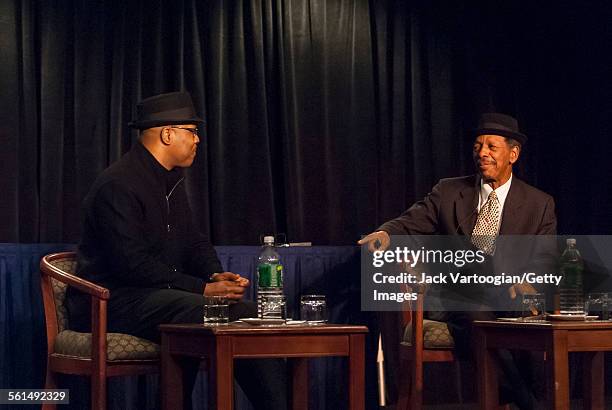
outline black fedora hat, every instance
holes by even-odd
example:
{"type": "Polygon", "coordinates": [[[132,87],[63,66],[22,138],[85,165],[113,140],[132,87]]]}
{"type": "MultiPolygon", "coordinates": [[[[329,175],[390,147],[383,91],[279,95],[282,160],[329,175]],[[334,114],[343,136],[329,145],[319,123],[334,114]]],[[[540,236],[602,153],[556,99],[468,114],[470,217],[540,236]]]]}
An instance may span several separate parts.
{"type": "Polygon", "coordinates": [[[144,129],[165,125],[184,124],[200,124],[204,121],[197,116],[195,110],[190,94],[187,92],[173,92],[156,95],[145,99],[137,103],[137,118],[128,124],[131,128],[144,129]]]}
{"type": "Polygon", "coordinates": [[[516,119],[508,115],[499,113],[483,113],[479,119],[478,128],[474,131],[476,136],[483,135],[497,135],[514,139],[522,145],[526,143],[528,137],[519,131],[518,123],[516,119]]]}

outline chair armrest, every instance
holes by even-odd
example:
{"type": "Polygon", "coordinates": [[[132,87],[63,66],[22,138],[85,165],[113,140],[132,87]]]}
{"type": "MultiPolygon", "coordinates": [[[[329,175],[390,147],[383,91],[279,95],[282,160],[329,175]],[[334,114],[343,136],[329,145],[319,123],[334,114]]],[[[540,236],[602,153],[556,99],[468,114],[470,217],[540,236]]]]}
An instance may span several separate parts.
{"type": "Polygon", "coordinates": [[[410,325],[414,319],[422,322],[423,318],[423,299],[425,295],[426,291],[426,286],[418,284],[413,286],[410,286],[406,284],[400,284],[401,291],[405,293],[410,293],[414,292],[417,293],[417,300],[415,301],[408,300],[403,303],[402,316],[402,323],[404,327],[410,325]]]}
{"type": "Polygon", "coordinates": [[[108,300],[110,297],[110,293],[108,289],[88,281],[72,274],[63,271],[54,266],[50,262],[50,260],[63,258],[65,254],[59,254],[47,255],[41,260],[40,269],[49,276],[63,283],[65,283],[83,292],[102,300],[108,300]]]}
{"type": "MultiPolygon", "coordinates": [[[[91,296],[91,328],[92,342],[91,349],[92,369],[92,374],[96,374],[102,377],[106,377],[107,343],[107,302],[110,296],[109,290],[58,268],[50,263],[55,260],[75,259],[75,252],[65,252],[43,256],[40,264],[40,268],[43,273],[43,280],[48,280],[45,276],[51,277],[76,289],[91,296]]],[[[49,346],[49,351],[52,351],[52,343],[55,336],[53,335],[51,339],[48,339],[49,346]]]]}
{"type": "Polygon", "coordinates": [[[403,292],[417,292],[417,297],[416,301],[405,301],[402,313],[403,317],[403,327],[411,326],[412,341],[411,345],[415,356],[415,360],[422,362],[422,354],[424,346],[423,333],[424,307],[424,299],[427,288],[425,285],[416,285],[412,287],[402,283],[401,287],[403,292]]]}
{"type": "Polygon", "coordinates": [[[92,295],[91,300],[91,326],[92,340],[91,353],[93,368],[93,372],[99,374],[107,372],[105,364],[107,359],[107,299],[99,299],[92,295]]]}

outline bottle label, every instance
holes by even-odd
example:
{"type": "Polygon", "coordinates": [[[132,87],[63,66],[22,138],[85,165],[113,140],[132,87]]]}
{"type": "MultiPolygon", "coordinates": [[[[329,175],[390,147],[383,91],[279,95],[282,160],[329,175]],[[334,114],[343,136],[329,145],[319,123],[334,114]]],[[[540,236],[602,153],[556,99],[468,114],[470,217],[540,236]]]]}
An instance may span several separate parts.
{"type": "Polygon", "coordinates": [[[282,279],[283,275],[283,266],[280,264],[273,264],[265,263],[258,266],[258,286],[260,287],[267,288],[282,287],[283,285],[282,279]]]}
{"type": "Polygon", "coordinates": [[[564,263],[561,267],[561,271],[563,278],[562,287],[569,287],[582,286],[582,275],[583,269],[580,265],[573,263],[564,263]]]}

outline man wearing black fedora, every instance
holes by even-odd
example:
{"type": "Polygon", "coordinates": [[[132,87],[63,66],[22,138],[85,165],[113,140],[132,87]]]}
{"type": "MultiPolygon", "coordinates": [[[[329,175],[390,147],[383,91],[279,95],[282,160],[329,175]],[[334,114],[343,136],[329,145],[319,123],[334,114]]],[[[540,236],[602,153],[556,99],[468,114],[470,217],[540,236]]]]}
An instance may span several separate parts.
{"type": "MultiPolygon", "coordinates": [[[[390,244],[390,235],[467,235],[475,247],[489,254],[498,235],[556,235],[556,221],[554,201],[551,196],[531,186],[514,176],[512,170],[527,140],[526,136],[520,132],[516,118],[495,112],[481,115],[478,127],[474,132],[473,157],[477,171],[474,175],[440,180],[424,199],[415,203],[397,218],[383,224],[374,232],[361,239],[358,243],[367,246],[371,251],[386,249],[390,244]]],[[[447,322],[455,343],[455,349],[459,356],[470,357],[471,351],[472,320],[495,319],[494,311],[482,311],[460,312],[455,311],[437,312],[435,319],[447,322]]],[[[513,392],[513,398],[520,407],[528,409],[533,407],[532,397],[506,352],[501,352],[500,358],[513,392]]],[[[386,356],[397,357],[396,346],[401,338],[396,327],[391,327],[385,352],[386,356]]],[[[508,287],[506,297],[513,299],[519,295],[536,292],[530,284],[519,284],[508,287]]]]}
{"type": "MultiPolygon", "coordinates": [[[[190,95],[184,91],[155,95],[137,104],[137,117],[129,126],[140,130],[140,137],[129,152],[99,175],[83,202],[82,237],[78,247],[77,275],[109,289],[111,296],[107,306],[108,331],[130,334],[159,343],[158,325],[165,323],[197,323],[202,321],[204,295],[223,295],[235,301],[230,307],[230,320],[257,315],[254,303],[241,301],[249,281],[232,272],[225,272],[210,241],[195,228],[183,181],[182,169],[192,165],[197,152],[203,120],[197,116],[190,95]]],[[[286,384],[284,363],[280,360],[241,360],[236,363],[236,378],[257,409],[286,409],[286,384]]],[[[71,328],[80,331],[89,331],[89,298],[70,288],[67,297],[71,328]]],[[[195,360],[185,372],[186,407],[191,408],[190,396],[199,365],[195,360]]]]}

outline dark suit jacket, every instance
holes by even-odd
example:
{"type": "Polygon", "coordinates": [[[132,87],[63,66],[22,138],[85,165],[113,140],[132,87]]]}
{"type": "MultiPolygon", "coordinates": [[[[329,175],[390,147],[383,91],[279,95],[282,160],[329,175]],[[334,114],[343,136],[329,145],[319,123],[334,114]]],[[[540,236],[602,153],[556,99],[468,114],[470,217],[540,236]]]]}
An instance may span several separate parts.
{"type": "MultiPolygon", "coordinates": [[[[473,270],[467,270],[462,273],[483,275],[503,272],[507,274],[520,274],[524,272],[551,273],[555,260],[556,242],[551,237],[536,237],[536,235],[556,235],[556,220],[553,197],[529,185],[514,176],[504,205],[500,229],[500,237],[496,242],[495,256],[487,259],[486,263],[473,265],[473,270]],[[521,235],[520,239],[513,235],[521,235]]],[[[480,191],[480,175],[442,179],[424,199],[414,204],[399,217],[384,224],[378,228],[392,235],[465,235],[469,237],[475,226],[477,215],[478,196],[480,191]]],[[[469,303],[476,305],[497,305],[500,310],[505,310],[516,303],[508,298],[506,286],[459,286],[455,284],[442,291],[440,298],[446,301],[439,308],[455,310],[462,308],[452,305],[449,293],[466,300],[459,304],[467,310],[471,310],[469,303]]],[[[546,291],[548,287],[535,285],[539,291],[546,291]]],[[[432,299],[428,298],[429,302],[436,304],[432,299]]]]}
{"type": "MultiPolygon", "coordinates": [[[[160,307],[165,302],[157,298],[150,309],[139,309],[146,312],[140,316],[132,308],[135,301],[141,302],[160,289],[174,289],[201,295],[209,276],[215,272],[221,272],[222,268],[212,244],[195,229],[180,170],[167,171],[141,143],[136,143],[130,151],[107,169],[98,177],[84,201],[82,237],[77,254],[77,275],[111,290],[111,298],[108,305],[108,330],[134,334],[154,340],[157,333],[156,311],[160,309],[175,313],[176,307],[160,307]]],[[[89,331],[89,317],[90,297],[70,287],[67,293],[67,306],[69,311],[71,328],[80,331],[89,331]]]]}
{"type": "Polygon", "coordinates": [[[125,287],[158,289],[171,288],[202,294],[206,282],[212,273],[223,271],[211,242],[195,228],[184,186],[182,175],[179,170],[167,171],[149,152],[141,143],[136,143],[132,149],[118,161],[105,170],[97,179],[84,201],[83,210],[83,230],[78,252],[78,272],[80,276],[112,290],[125,287]]]}
{"type": "MultiPolygon", "coordinates": [[[[480,177],[476,175],[462,177],[442,179],[424,199],[414,204],[400,216],[380,226],[379,230],[385,231],[391,235],[425,235],[429,234],[452,235],[459,234],[470,235],[476,222],[477,216],[478,195],[480,190],[480,177]]],[[[554,201],[551,196],[529,185],[513,175],[511,187],[504,205],[499,235],[556,235],[556,221],[554,201]]]]}

